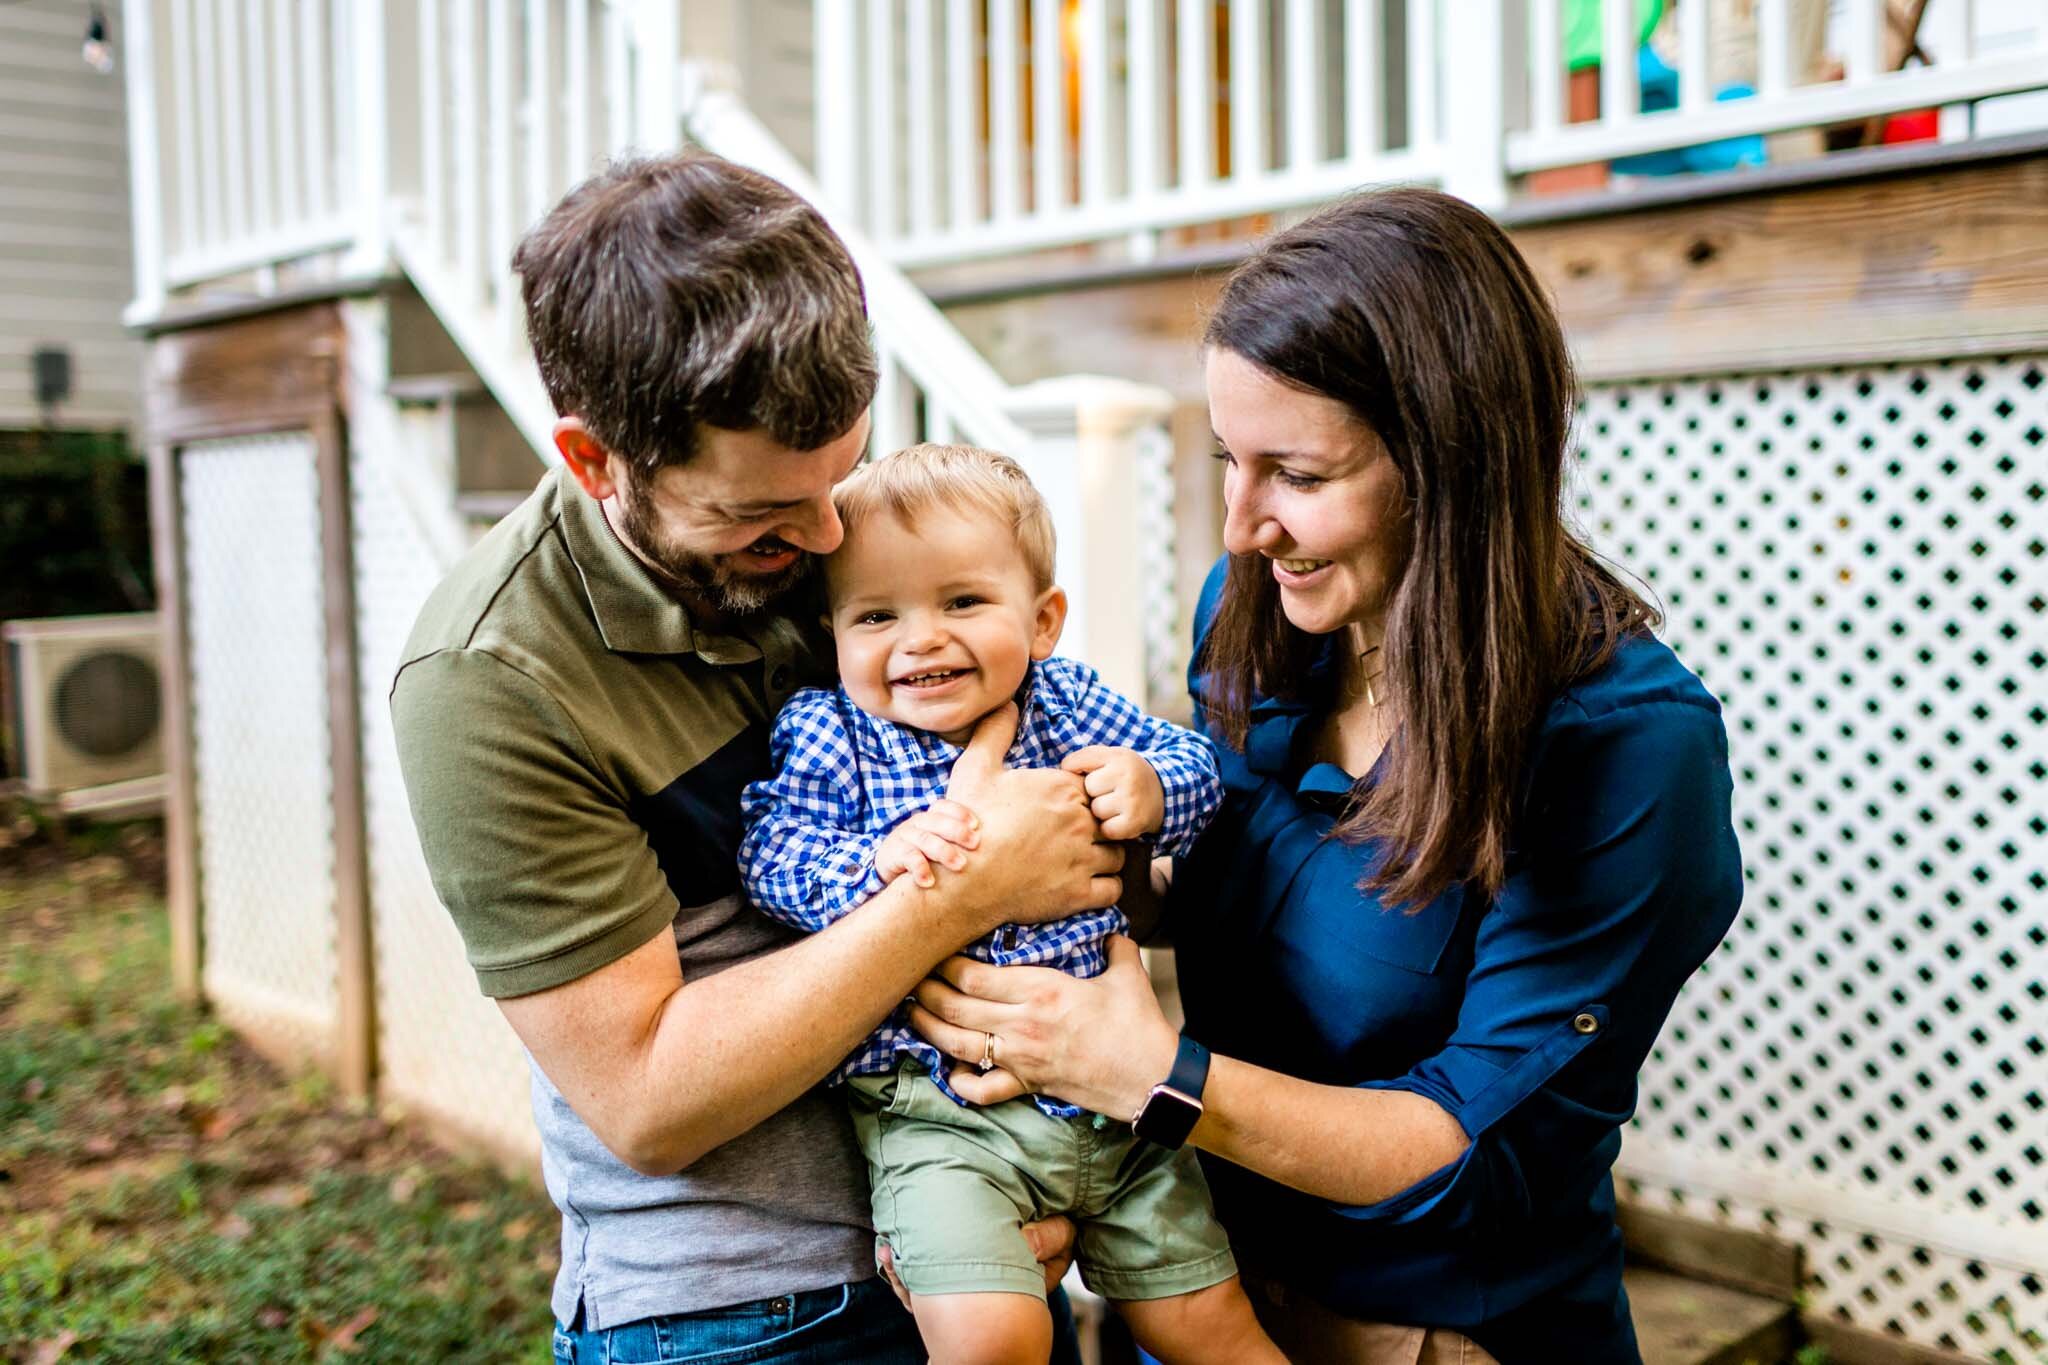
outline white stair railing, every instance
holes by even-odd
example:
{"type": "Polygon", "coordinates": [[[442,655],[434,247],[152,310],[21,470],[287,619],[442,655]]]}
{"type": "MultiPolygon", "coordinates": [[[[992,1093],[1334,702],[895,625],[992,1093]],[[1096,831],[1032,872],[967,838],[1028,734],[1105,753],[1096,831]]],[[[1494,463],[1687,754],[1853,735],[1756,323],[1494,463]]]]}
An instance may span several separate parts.
{"type": "Polygon", "coordinates": [[[418,5],[416,32],[409,35],[417,97],[391,101],[409,121],[395,142],[416,151],[393,170],[392,246],[409,277],[536,452],[551,460],[553,413],[523,335],[523,307],[510,259],[520,235],[566,192],[612,156],[635,146],[673,145],[674,115],[656,120],[653,112],[673,102],[671,63],[642,59],[641,52],[673,51],[673,4],[635,4],[627,0],[456,0],[418,5]]]}
{"type": "Polygon", "coordinates": [[[1078,375],[1020,387],[1010,386],[859,227],[833,208],[806,170],[738,100],[702,68],[684,68],[682,130],[694,143],[779,180],[822,208],[861,269],[881,367],[870,450],[879,455],[919,440],[962,441],[1002,451],[1019,460],[1048,501],[1059,544],[1058,575],[1071,600],[1064,651],[1088,661],[1116,688],[1143,699],[1149,682],[1168,672],[1175,634],[1171,591],[1161,595],[1161,549],[1170,567],[1170,504],[1157,516],[1170,490],[1171,441],[1164,424],[1172,402],[1163,391],[1114,379],[1078,375]]]}
{"type": "Polygon", "coordinates": [[[914,268],[1089,242],[1128,241],[1134,256],[1155,251],[1160,231],[1311,207],[1365,184],[1433,182],[1492,211],[1507,204],[1514,177],[1540,170],[1939,106],[1944,138],[1969,137],[1971,103],[2048,86],[2048,12],[2038,0],[1929,0],[1910,63],[1888,0],[1759,0],[1753,5],[1680,4],[1657,45],[1679,76],[1679,108],[1640,113],[1636,4],[1601,5],[1602,49],[1627,58],[1599,63],[1599,116],[1567,124],[1566,0],[821,0],[814,6],[819,177],[829,196],[897,265],[914,268]],[[1735,85],[1752,93],[1716,101],[1735,85]]]}
{"type": "MultiPolygon", "coordinates": [[[[1417,5],[1402,48],[1388,51],[1385,9],[1401,0],[1157,0],[839,0],[815,5],[820,166],[830,197],[863,225],[891,259],[909,267],[1124,236],[1325,201],[1367,181],[1434,180],[1442,176],[1433,7],[1417,5]],[[1388,106],[1388,70],[1402,71],[1403,98],[1388,106]]],[[[1453,0],[1460,10],[1501,0],[1453,0]]]]}

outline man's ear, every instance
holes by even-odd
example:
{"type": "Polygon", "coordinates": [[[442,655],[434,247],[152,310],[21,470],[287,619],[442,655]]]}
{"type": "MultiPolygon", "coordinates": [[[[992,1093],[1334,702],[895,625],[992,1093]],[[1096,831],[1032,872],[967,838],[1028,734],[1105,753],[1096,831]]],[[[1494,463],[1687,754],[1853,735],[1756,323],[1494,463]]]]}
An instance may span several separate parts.
{"type": "Polygon", "coordinates": [[[571,415],[557,418],[552,431],[554,443],[571,475],[590,497],[600,501],[611,498],[619,490],[611,469],[611,452],[590,433],[581,417],[571,415]]]}
{"type": "Polygon", "coordinates": [[[1041,662],[1052,654],[1063,630],[1068,610],[1068,600],[1064,590],[1055,585],[1039,595],[1035,614],[1031,658],[1041,662]]]}

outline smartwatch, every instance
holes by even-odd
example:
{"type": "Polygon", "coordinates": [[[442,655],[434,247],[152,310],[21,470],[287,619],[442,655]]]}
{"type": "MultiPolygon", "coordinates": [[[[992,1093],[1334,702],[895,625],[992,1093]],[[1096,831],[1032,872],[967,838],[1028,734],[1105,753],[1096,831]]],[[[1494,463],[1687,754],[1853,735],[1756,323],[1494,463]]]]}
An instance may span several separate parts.
{"type": "Polygon", "coordinates": [[[1201,1044],[1184,1034],[1180,1037],[1176,1058],[1166,1080],[1152,1088],[1131,1123],[1135,1136],[1169,1149],[1178,1149],[1184,1144],[1203,1111],[1201,1097],[1210,1067],[1210,1052],[1201,1044]]]}

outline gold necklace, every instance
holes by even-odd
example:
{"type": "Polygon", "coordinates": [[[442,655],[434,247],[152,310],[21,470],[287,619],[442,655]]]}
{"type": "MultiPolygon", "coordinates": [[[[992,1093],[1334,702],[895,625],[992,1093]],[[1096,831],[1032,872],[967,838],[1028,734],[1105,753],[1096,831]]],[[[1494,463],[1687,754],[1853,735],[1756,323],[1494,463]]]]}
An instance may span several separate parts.
{"type": "Polygon", "coordinates": [[[1355,699],[1362,692],[1370,707],[1377,709],[1381,704],[1383,693],[1376,685],[1385,673],[1385,662],[1381,645],[1373,645],[1357,656],[1354,666],[1357,675],[1355,684],[1347,680],[1346,693],[1347,699],[1355,699]]]}

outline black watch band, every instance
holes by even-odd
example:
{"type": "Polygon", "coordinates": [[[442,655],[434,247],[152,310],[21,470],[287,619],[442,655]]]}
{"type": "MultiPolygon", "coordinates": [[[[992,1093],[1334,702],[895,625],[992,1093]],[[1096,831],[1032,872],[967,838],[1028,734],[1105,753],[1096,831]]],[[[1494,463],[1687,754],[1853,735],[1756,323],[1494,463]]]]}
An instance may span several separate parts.
{"type": "Polygon", "coordinates": [[[1167,1080],[1153,1087],[1132,1122],[1134,1135],[1169,1149],[1176,1149],[1184,1144],[1203,1112],[1201,1098],[1210,1067],[1210,1052],[1202,1044],[1183,1034],[1180,1038],[1176,1057],[1167,1080]]]}
{"type": "Polygon", "coordinates": [[[1183,1033],[1179,1039],[1176,1057],[1165,1083],[1172,1090],[1200,1102],[1211,1064],[1211,1055],[1207,1047],[1183,1033]]]}

